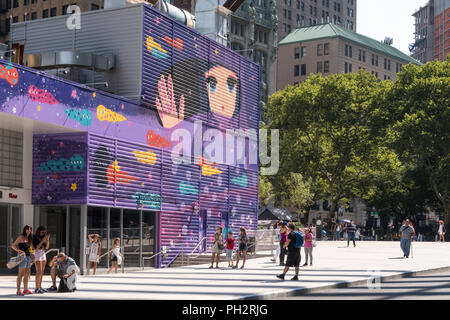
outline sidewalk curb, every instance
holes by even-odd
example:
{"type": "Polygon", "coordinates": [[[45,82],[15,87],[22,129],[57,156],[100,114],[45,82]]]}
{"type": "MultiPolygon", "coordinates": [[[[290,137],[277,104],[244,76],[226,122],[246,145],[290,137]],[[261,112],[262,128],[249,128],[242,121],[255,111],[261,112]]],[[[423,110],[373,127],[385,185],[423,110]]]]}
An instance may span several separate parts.
{"type": "MultiPolygon", "coordinates": [[[[298,288],[285,291],[269,292],[270,293],[250,295],[236,299],[239,300],[268,300],[276,298],[285,298],[297,296],[302,296],[314,293],[318,293],[332,289],[345,288],[367,284],[369,278],[362,280],[339,282],[329,285],[313,288],[298,288]]],[[[380,277],[381,284],[386,281],[395,279],[412,277],[429,273],[436,273],[441,272],[450,271],[450,266],[445,266],[447,267],[442,267],[424,270],[416,271],[412,271],[386,276],[380,277]]]]}

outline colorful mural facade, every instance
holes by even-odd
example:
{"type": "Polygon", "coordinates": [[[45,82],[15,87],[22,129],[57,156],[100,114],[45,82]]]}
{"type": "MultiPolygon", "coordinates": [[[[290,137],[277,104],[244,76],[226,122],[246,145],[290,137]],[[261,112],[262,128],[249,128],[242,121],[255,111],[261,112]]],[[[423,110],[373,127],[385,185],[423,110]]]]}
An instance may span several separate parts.
{"type": "Polygon", "coordinates": [[[202,235],[207,237],[206,248],[212,247],[214,233],[219,225],[238,232],[240,226],[256,231],[257,223],[258,166],[249,162],[250,158],[256,159],[258,151],[259,70],[256,64],[165,16],[149,6],[145,6],[142,46],[144,63],[141,101],[136,102],[98,91],[27,68],[0,60],[0,70],[4,70],[0,80],[0,112],[74,129],[79,132],[67,134],[36,135],[34,139],[33,162],[33,204],[81,204],[157,211],[159,215],[159,247],[170,246],[171,240],[176,244],[159,262],[161,267],[167,266],[182,250],[189,252],[197,245],[202,235]],[[216,162],[218,150],[214,155],[208,154],[217,139],[227,137],[227,129],[251,130],[244,143],[224,144],[220,153],[232,156],[216,162]],[[173,150],[182,150],[185,161],[187,152],[190,162],[181,162],[172,156],[173,150]],[[214,141],[204,138],[212,128],[216,134],[214,141]],[[206,230],[201,215],[207,218],[206,230]],[[176,132],[184,132],[183,139],[178,136],[176,132]],[[240,157],[244,159],[243,164],[239,164],[240,157]]]}

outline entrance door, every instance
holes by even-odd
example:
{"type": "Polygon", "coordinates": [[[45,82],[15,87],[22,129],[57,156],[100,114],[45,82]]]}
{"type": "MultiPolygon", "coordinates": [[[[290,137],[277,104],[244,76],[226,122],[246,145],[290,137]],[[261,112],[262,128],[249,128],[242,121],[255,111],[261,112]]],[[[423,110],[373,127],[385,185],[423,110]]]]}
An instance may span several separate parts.
{"type": "MultiPolygon", "coordinates": [[[[43,206],[39,208],[39,225],[47,227],[47,231],[50,235],[50,244],[49,249],[58,249],[68,254],[67,247],[66,229],[67,227],[66,221],[67,215],[67,206],[43,206]]],[[[47,256],[47,261],[50,261],[56,254],[56,252],[50,252],[47,256]]]]}
{"type": "Polygon", "coordinates": [[[21,223],[20,216],[21,210],[20,206],[14,205],[4,204],[0,204],[0,272],[6,272],[10,271],[6,268],[6,264],[11,257],[16,255],[16,253],[12,251],[11,246],[21,232],[21,223]]]}
{"type": "MultiPolygon", "coordinates": [[[[202,209],[199,213],[199,236],[198,241],[200,241],[207,236],[207,210],[202,209]]],[[[206,246],[206,240],[205,238],[199,246],[198,251],[200,253],[205,252],[206,246]]]]}

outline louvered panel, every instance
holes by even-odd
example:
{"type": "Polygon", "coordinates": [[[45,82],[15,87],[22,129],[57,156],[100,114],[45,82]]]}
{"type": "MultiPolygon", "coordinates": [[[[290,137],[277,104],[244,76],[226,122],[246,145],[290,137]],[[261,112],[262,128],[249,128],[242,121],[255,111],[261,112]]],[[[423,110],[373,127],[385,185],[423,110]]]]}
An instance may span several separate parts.
{"type": "Polygon", "coordinates": [[[32,190],[32,198],[33,204],[82,204],[86,203],[87,148],[87,135],[84,133],[75,133],[73,134],[64,134],[34,135],[33,146],[33,167],[32,190]]]}

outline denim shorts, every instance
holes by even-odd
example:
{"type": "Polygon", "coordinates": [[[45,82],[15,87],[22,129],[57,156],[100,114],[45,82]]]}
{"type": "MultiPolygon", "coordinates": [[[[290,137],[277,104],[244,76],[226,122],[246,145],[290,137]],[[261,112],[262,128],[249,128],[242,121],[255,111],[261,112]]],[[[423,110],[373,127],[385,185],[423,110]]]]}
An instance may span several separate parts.
{"type": "Polygon", "coordinates": [[[31,266],[31,258],[30,256],[26,256],[24,260],[19,264],[19,268],[30,268],[31,266]]]}

